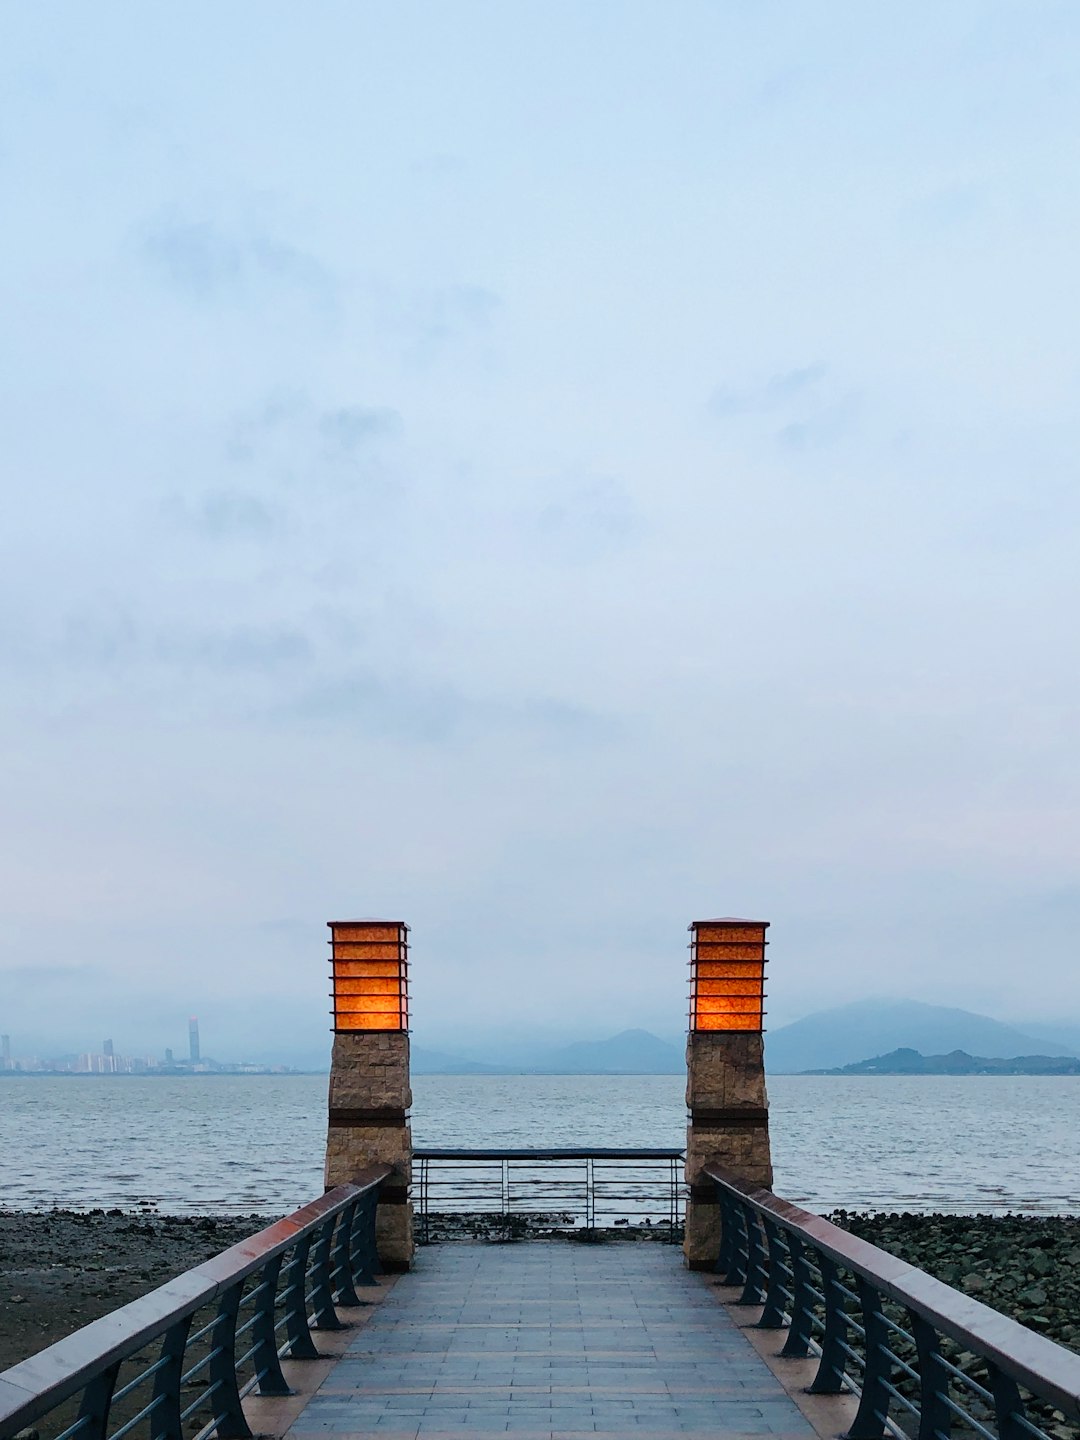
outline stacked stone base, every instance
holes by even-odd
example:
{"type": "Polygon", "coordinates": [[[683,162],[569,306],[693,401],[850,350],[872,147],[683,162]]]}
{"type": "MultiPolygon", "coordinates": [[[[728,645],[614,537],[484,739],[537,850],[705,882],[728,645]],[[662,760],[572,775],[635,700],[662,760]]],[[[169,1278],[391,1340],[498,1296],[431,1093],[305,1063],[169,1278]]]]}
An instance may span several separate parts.
{"type": "Polygon", "coordinates": [[[407,1113],[412,1100],[409,1076],[409,1038],[406,1032],[337,1033],[334,1040],[329,1097],[329,1122],[324,1180],[328,1189],[351,1181],[370,1164],[389,1164],[394,1171],[382,1187],[376,1219],[376,1237],[380,1262],[387,1271],[407,1270],[413,1259],[412,1208],[407,1195],[411,1179],[411,1136],[407,1113]]]}
{"type": "Polygon", "coordinates": [[[763,1035],[759,1032],[696,1032],[689,1034],[687,1046],[687,1103],[690,1115],[687,1137],[686,1177],[689,1188],[683,1254],[690,1269],[713,1269],[720,1246],[720,1211],[714,1185],[703,1175],[706,1164],[715,1164],[732,1173],[739,1184],[749,1189],[772,1187],[772,1169],[763,1060],[763,1035]]]}

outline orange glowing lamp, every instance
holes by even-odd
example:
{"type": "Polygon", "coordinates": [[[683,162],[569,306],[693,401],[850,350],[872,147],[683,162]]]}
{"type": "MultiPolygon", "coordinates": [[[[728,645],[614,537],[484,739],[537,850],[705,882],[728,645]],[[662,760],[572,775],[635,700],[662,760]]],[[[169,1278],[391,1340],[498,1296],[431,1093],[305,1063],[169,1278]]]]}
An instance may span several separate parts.
{"type": "Polygon", "coordinates": [[[408,1030],[408,926],[402,922],[381,920],[330,921],[334,1032],[399,1032],[408,1030]]]}
{"type": "Polygon", "coordinates": [[[764,1008],[765,932],[769,923],[728,917],[694,922],[690,926],[690,1031],[759,1032],[763,1030],[764,1008]]]}

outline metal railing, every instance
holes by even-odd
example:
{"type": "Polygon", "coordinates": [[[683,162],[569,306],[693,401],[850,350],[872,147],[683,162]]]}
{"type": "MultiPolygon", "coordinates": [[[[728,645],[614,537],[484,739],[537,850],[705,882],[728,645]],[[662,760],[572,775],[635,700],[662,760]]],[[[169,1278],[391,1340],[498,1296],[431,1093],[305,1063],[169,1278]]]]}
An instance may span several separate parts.
{"type": "Polygon", "coordinates": [[[475,1231],[486,1222],[501,1221],[500,1231],[541,1234],[557,1230],[588,1232],[619,1227],[656,1228],[666,1238],[676,1240],[684,1216],[683,1151],[676,1149],[623,1148],[553,1149],[420,1149],[413,1152],[413,1199],[419,1239],[424,1242],[451,1236],[450,1218],[475,1231]]]}
{"type": "Polygon", "coordinates": [[[900,1259],[765,1190],[744,1191],[726,1171],[707,1165],[704,1172],[718,1192],[722,1225],[718,1269],[726,1284],[742,1287],[737,1303],[762,1307],[757,1328],[788,1331],[780,1356],[819,1359],[810,1393],[837,1394],[847,1391],[858,1397],[857,1413],[847,1433],[849,1440],[881,1440],[886,1435],[942,1440],[951,1435],[979,1436],[983,1440],[1049,1440],[1048,1432],[1060,1435],[1062,1422],[1080,1420],[1080,1356],[900,1259]]]}
{"type": "Polygon", "coordinates": [[[282,1220],[0,1374],[0,1440],[47,1418],[56,1440],[120,1440],[138,1427],[152,1440],[196,1440],[214,1434],[222,1440],[246,1440],[253,1435],[240,1403],[256,1388],[261,1395],[290,1395],[280,1360],[319,1358],[311,1331],[342,1329],[335,1307],[361,1305],[354,1287],[376,1283],[375,1216],[379,1187],[391,1169],[373,1165],[352,1184],[340,1186],[282,1220]]]}

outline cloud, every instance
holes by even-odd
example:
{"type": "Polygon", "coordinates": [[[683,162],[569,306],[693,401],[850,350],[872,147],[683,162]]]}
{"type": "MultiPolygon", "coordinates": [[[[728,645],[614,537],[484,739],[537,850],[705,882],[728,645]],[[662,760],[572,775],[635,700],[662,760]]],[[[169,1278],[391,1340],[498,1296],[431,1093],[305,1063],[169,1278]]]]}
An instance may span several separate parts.
{"type": "Polygon", "coordinates": [[[472,697],[448,682],[418,680],[411,677],[384,677],[370,670],[354,670],[351,674],[317,682],[276,712],[279,720],[335,729],[346,728],[367,736],[415,745],[443,745],[498,732],[511,732],[568,745],[603,743],[614,738],[619,729],[611,719],[583,707],[540,696],[511,701],[472,697]]]}
{"type": "Polygon", "coordinates": [[[370,408],[355,405],[322,412],[315,421],[319,432],[338,452],[351,456],[362,446],[375,439],[397,434],[402,428],[401,416],[391,408],[370,408]]]}
{"type": "Polygon", "coordinates": [[[268,286],[295,291],[320,308],[336,302],[337,282],[329,270],[315,256],[260,229],[251,227],[240,233],[230,233],[209,220],[187,220],[172,214],[147,227],[140,244],[142,256],[153,272],[180,293],[203,304],[244,298],[254,290],[268,286]]]}
{"type": "Polygon", "coordinates": [[[717,388],[710,397],[709,408],[712,414],[720,419],[732,416],[772,413],[813,391],[827,375],[827,367],[821,362],[775,374],[763,384],[740,389],[726,386],[717,388]]]}
{"type": "Polygon", "coordinates": [[[315,458],[337,460],[358,458],[363,451],[373,451],[380,442],[392,440],[403,434],[404,424],[401,413],[393,407],[356,403],[322,406],[303,393],[287,392],[269,397],[259,408],[232,417],[226,440],[226,457],[237,466],[258,462],[263,473],[277,465],[283,469],[308,468],[315,458]]]}
{"type": "Polygon", "coordinates": [[[544,487],[551,497],[523,514],[523,522],[534,546],[548,557],[571,563],[584,563],[621,550],[641,533],[641,521],[631,496],[625,486],[616,479],[603,477],[586,480],[546,481],[544,487]]]}
{"type": "Polygon", "coordinates": [[[280,530],[283,522],[281,511],[259,495],[230,486],[207,491],[192,500],[173,495],[163,502],[164,513],[184,526],[214,540],[245,539],[266,539],[280,530]]]}

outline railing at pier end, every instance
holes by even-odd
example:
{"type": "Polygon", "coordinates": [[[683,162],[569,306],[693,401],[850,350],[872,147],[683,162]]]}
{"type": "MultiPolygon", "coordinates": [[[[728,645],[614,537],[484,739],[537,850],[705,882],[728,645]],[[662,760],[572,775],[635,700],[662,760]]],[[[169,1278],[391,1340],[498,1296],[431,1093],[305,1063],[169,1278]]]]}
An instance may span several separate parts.
{"type": "Polygon", "coordinates": [[[45,1419],[51,1440],[119,1440],[135,1430],[153,1440],[248,1440],[253,1435],[241,1405],[246,1394],[289,1395],[280,1360],[319,1358],[312,1331],[342,1329],[336,1308],[362,1304],[355,1288],[376,1283],[375,1215],[379,1190],[391,1167],[374,1166],[289,1216],[0,1374],[0,1440],[6,1440],[45,1419]]]}
{"type": "Polygon", "coordinates": [[[1054,1440],[1080,1419],[1080,1356],[892,1255],[764,1189],[746,1189],[727,1171],[707,1164],[703,1173],[716,1190],[721,1213],[721,1244],[716,1268],[725,1284],[742,1290],[734,1303],[761,1308],[756,1328],[788,1332],[779,1357],[818,1360],[811,1394],[853,1394],[859,1403],[847,1440],[882,1440],[886,1435],[945,1440],[950,1436],[977,1436],[984,1440],[1054,1440]]]}
{"type": "Polygon", "coordinates": [[[420,1243],[449,1238],[457,1231],[462,1238],[489,1233],[494,1228],[510,1234],[533,1235],[562,1231],[585,1236],[621,1227],[654,1230],[658,1238],[678,1243],[685,1212],[684,1150],[669,1148],[549,1148],[504,1149],[435,1148],[414,1150],[412,1197],[420,1243]]]}

